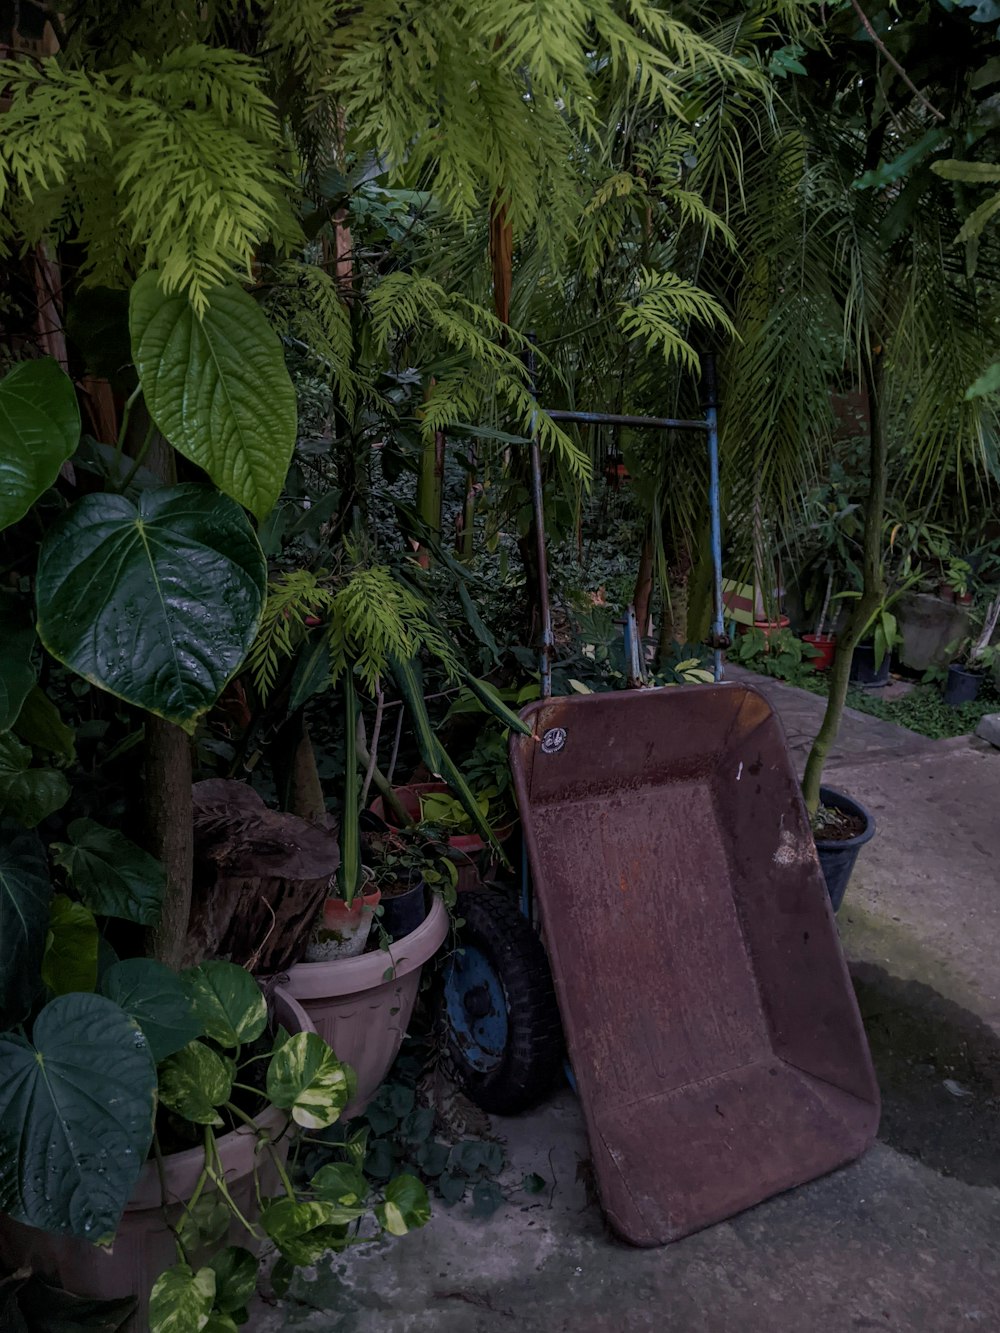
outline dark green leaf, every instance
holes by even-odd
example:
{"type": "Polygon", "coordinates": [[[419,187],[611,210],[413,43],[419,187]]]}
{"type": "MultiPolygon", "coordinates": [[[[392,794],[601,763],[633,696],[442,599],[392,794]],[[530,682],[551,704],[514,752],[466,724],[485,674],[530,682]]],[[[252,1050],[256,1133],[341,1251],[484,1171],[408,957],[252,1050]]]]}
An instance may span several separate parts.
{"type": "Polygon", "coordinates": [[[368,1146],[364,1169],[367,1174],[378,1180],[388,1179],[395,1167],[395,1160],[391,1144],[387,1140],[379,1139],[372,1142],[368,1146]]]}
{"type": "Polygon", "coordinates": [[[412,1143],[421,1143],[428,1139],[433,1130],[435,1115],[432,1108],[417,1108],[405,1117],[400,1126],[400,1133],[403,1139],[412,1143]]]}
{"type": "Polygon", "coordinates": [[[381,1102],[398,1117],[403,1117],[410,1113],[415,1107],[415,1093],[412,1088],[400,1083],[388,1084],[381,1102]]]}
{"type": "Polygon", "coordinates": [[[96,1243],[112,1236],[143,1165],[152,1137],[157,1072],[147,1044],[135,1023],[107,998],[98,995],[70,994],[51,1001],[36,1019],[31,1042],[12,1033],[0,1037],[0,1063],[5,1073],[0,1085],[0,1209],[28,1224],[60,1234],[68,1232],[96,1243]]]}
{"type": "Polygon", "coordinates": [[[41,970],[43,983],[56,995],[63,995],[73,991],[86,992],[93,991],[96,985],[98,953],[98,930],[93,914],[82,904],[75,902],[63,895],[56,895],[51,902],[48,934],[41,970]]]}
{"type": "Polygon", "coordinates": [[[68,843],[53,843],[52,854],[54,862],[64,868],[72,885],[95,914],[119,918],[152,927],[158,923],[166,878],[163,865],[118,831],[107,828],[89,818],[72,821],[67,830],[68,843]]]}
{"type": "Polygon", "coordinates": [[[308,637],[300,650],[293,674],[288,709],[292,713],[314,696],[327,688],[331,680],[332,666],[327,635],[319,634],[308,637]]]}
{"type": "Polygon", "coordinates": [[[0,1019],[5,1025],[16,1023],[26,1016],[40,988],[40,968],[45,946],[52,890],[45,853],[39,838],[8,821],[0,823],[0,1010],[0,1019]]]}
{"type": "Polygon", "coordinates": [[[35,682],[35,672],[32,662],[32,655],[36,640],[35,629],[26,603],[11,592],[0,592],[0,731],[5,731],[14,724],[35,682]]]}
{"type": "Polygon", "coordinates": [[[258,984],[242,967],[225,961],[213,960],[187,970],[181,976],[190,999],[196,1019],[201,1023],[204,1033],[221,1046],[230,1048],[256,1039],[263,1031],[267,1021],[267,1009],[265,1000],[258,984]]]}
{"type": "Polygon", "coordinates": [[[24,516],[35,501],[56,481],[62,464],[71,456],[79,441],[80,419],[73,383],[52,358],[21,362],[0,381],[0,528],[6,528],[24,516]]]}
{"type": "Polygon", "coordinates": [[[44,645],[57,659],[88,680],[120,698],[191,730],[244,660],[255,635],[267,583],[265,561],[249,522],[234,502],[205,486],[181,485],[142,494],[136,506],[120,495],[90,494],[52,524],[42,544],[37,577],[38,629],[44,645]]]}
{"type": "Polygon", "coordinates": [[[428,1141],[420,1144],[415,1155],[415,1159],[423,1174],[429,1177],[439,1177],[444,1171],[447,1164],[449,1152],[447,1145],[434,1141],[428,1141]]]}
{"type": "Polygon", "coordinates": [[[140,375],[145,401],[153,420],[176,449],[204,469],[218,487],[263,520],[279,497],[294,449],[297,425],[296,394],[286,367],[282,345],[255,300],[235,284],[212,291],[209,307],[200,319],[184,296],[163,294],[156,273],[147,273],[132,287],[129,320],[134,360],[140,375]]]}
{"type": "Polygon", "coordinates": [[[162,1062],[159,1071],[159,1101],[186,1119],[198,1124],[221,1126],[223,1121],[216,1108],[225,1103],[231,1095],[233,1078],[230,1065],[216,1052],[200,1041],[193,1041],[162,1062]]]}
{"type": "Polygon", "coordinates": [[[467,1178],[463,1175],[449,1172],[441,1175],[437,1181],[437,1188],[444,1202],[450,1206],[460,1202],[465,1194],[468,1183],[467,1178]]]}
{"type": "Polygon", "coordinates": [[[105,972],[100,983],[100,991],[116,1003],[138,1023],[147,1039],[155,1061],[159,1063],[202,1035],[202,1026],[195,1017],[189,996],[180,979],[171,969],[153,959],[135,958],[116,963],[105,972]]]}
{"type": "Polygon", "coordinates": [[[273,1105],[290,1111],[295,1122],[307,1129],[323,1129],[337,1121],[352,1092],[352,1081],[347,1067],[339,1062],[326,1042],[314,1032],[300,1032],[290,1037],[273,1056],[268,1067],[266,1081],[267,1096],[273,1105]]]}
{"type": "Polygon", "coordinates": [[[395,1129],[398,1123],[398,1118],[394,1113],[379,1105],[369,1105],[364,1112],[373,1132],[377,1137],[389,1133],[395,1129]]]}
{"type": "Polygon", "coordinates": [[[472,1193],[472,1216],[480,1218],[486,1218],[492,1215],[504,1202],[504,1197],[496,1182],[489,1180],[481,1180],[474,1185],[472,1193]]]}
{"type": "Polygon", "coordinates": [[[39,686],[35,685],[29,692],[13,725],[13,730],[23,742],[71,763],[75,757],[75,734],[72,728],[64,723],[57,707],[39,686]]]}
{"type": "Polygon", "coordinates": [[[218,1310],[227,1314],[238,1310],[249,1302],[255,1292],[259,1265],[256,1256],[243,1247],[229,1246],[209,1259],[208,1264],[216,1273],[216,1291],[215,1302],[218,1310]]]}
{"type": "Polygon", "coordinates": [[[527,1193],[531,1195],[539,1194],[545,1188],[546,1180],[537,1173],[530,1173],[524,1175],[522,1179],[522,1189],[527,1193]]]}
{"type": "Polygon", "coordinates": [[[195,1271],[185,1264],[179,1264],[162,1273],[153,1286],[149,1301],[149,1333],[202,1333],[211,1312],[215,1297],[215,1272],[207,1267],[195,1271]]]}
{"type": "Polygon", "coordinates": [[[415,1176],[401,1175],[389,1182],[385,1188],[385,1201],[375,1209],[379,1224],[392,1235],[401,1236],[424,1225],[430,1218],[430,1204],[425,1186],[415,1176]]]}
{"type": "Polygon", "coordinates": [[[25,827],[32,828],[64,805],[69,798],[70,788],[63,774],[53,769],[31,767],[32,753],[29,747],[22,745],[9,733],[0,734],[0,817],[11,818],[25,827]]]}

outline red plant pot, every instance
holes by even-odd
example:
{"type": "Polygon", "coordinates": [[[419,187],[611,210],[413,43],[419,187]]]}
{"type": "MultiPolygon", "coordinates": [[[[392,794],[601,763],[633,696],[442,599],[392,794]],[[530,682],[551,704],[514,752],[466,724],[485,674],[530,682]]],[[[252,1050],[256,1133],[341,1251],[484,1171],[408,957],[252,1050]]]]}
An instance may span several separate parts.
{"type": "Polygon", "coordinates": [[[802,641],[811,646],[819,655],[810,659],[813,667],[816,671],[824,671],[829,669],[832,665],[836,655],[836,635],[802,634],[802,641]]]}
{"type": "Polygon", "coordinates": [[[974,600],[974,594],[970,592],[963,593],[957,593],[954,599],[957,605],[968,606],[972,604],[974,600]]]}

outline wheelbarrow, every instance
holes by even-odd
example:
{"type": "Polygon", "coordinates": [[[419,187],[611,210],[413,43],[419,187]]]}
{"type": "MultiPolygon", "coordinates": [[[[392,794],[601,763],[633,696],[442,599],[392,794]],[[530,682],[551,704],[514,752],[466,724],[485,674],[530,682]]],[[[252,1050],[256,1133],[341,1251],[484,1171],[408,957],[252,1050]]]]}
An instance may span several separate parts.
{"type": "MultiPolygon", "coordinates": [[[[713,512],[715,684],[551,698],[551,628],[548,615],[539,457],[533,445],[534,500],[542,570],[542,699],[523,711],[535,734],[511,737],[511,763],[522,823],[527,874],[520,910],[511,898],[487,889],[463,894],[463,950],[453,958],[444,989],[452,1055],[469,1095],[487,1110],[506,1114],[523,1109],[551,1087],[564,1033],[573,1082],[582,1101],[600,1199],[613,1229],[631,1244],[649,1246],[672,1241],[845,1164],[862,1153],[874,1138],[879,1108],[877,1085],[800,792],[779,721],[764,697],[751,688],[721,682],[723,634],[715,404],[711,375],[706,419],[713,512]]],[[[626,625],[638,685],[643,673],[636,626],[626,625]]],[[[696,423],[655,422],[693,430],[696,423]]]]}

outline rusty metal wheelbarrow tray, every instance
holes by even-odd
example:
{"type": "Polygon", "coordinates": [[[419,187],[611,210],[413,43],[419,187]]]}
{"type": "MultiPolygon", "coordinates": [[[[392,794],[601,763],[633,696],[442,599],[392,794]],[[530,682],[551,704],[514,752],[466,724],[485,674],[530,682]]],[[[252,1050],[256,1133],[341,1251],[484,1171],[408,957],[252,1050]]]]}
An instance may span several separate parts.
{"type": "Polygon", "coordinates": [[[615,1232],[633,1245],[650,1246],[672,1241],[846,1164],[871,1145],[879,1119],[879,1092],[798,785],[779,722],[762,694],[739,684],[720,684],[548,699],[524,709],[540,739],[512,738],[511,758],[537,902],[604,1210],[615,1232]]]}

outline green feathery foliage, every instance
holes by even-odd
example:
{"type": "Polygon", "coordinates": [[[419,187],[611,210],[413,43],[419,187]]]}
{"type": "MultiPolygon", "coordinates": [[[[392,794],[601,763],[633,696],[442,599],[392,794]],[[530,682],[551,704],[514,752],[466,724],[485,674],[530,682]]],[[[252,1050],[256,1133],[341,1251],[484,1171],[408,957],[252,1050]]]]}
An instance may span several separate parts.
{"type": "Polygon", "coordinates": [[[159,268],[164,291],[185,293],[199,313],[205,308],[207,291],[239,274],[248,279],[254,254],[265,240],[287,245],[297,234],[288,200],[289,182],[281,166],[285,154],[280,128],[258,64],[237,52],[194,45],[170,52],[154,63],[138,54],[127,64],[101,71],[64,68],[56,58],[37,66],[9,60],[0,69],[0,81],[9,84],[11,101],[0,140],[0,199],[6,244],[75,238],[83,247],[83,274],[92,282],[119,288],[146,269],[159,268]]]}
{"type": "Polygon", "coordinates": [[[285,572],[272,580],[258,634],[247,661],[257,689],[265,700],[271,694],[282,662],[288,660],[305,637],[308,619],[320,619],[330,664],[330,684],[337,684],[345,671],[352,670],[370,693],[375,694],[392,658],[410,659],[426,649],[457,679],[456,645],[441,627],[419,594],[403,582],[385,565],[356,566],[338,586],[327,576],[304,570],[285,572]]]}

